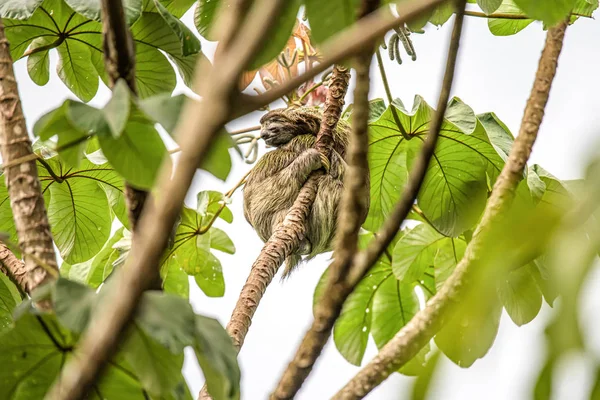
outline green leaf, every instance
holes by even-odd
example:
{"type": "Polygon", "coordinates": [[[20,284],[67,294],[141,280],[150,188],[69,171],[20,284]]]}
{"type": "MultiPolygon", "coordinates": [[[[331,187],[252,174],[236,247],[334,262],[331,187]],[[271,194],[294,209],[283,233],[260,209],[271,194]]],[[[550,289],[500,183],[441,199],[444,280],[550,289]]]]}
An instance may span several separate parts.
{"type": "Polygon", "coordinates": [[[552,377],[554,369],[554,361],[548,360],[542,369],[539,375],[534,388],[534,396],[533,396],[535,400],[550,400],[552,397],[552,391],[553,381],[552,377]]]}
{"type": "Polygon", "coordinates": [[[131,107],[131,97],[130,90],[124,79],[119,79],[113,88],[112,95],[110,99],[103,109],[106,121],[114,138],[119,138],[122,134],[129,119],[131,107]]]}
{"type": "Polygon", "coordinates": [[[22,300],[17,288],[6,275],[0,273],[0,334],[6,330],[12,325],[13,321],[12,315],[15,308],[22,300]]]}
{"type": "Polygon", "coordinates": [[[232,164],[231,157],[229,153],[229,148],[233,146],[233,141],[230,135],[223,129],[214,140],[207,155],[205,157],[200,167],[202,169],[210,173],[221,180],[225,180],[231,170],[232,164]]]}
{"type": "Polygon", "coordinates": [[[73,332],[78,333],[82,333],[85,329],[90,319],[91,313],[96,302],[96,293],[89,287],[76,282],[65,279],[58,279],[54,285],[53,292],[53,303],[55,313],[61,324],[73,332]]]}
{"type": "MultiPolygon", "coordinates": [[[[496,36],[507,36],[516,34],[531,24],[535,19],[510,19],[488,18],[488,26],[491,33],[496,36]]],[[[517,6],[513,0],[504,0],[501,5],[497,10],[498,13],[517,16],[523,16],[525,15],[521,9],[517,6]]]]}
{"type": "Polygon", "coordinates": [[[482,124],[492,144],[502,159],[502,160],[507,161],[510,150],[514,141],[514,137],[506,125],[493,113],[485,113],[477,116],[478,121],[482,124]]]}
{"type": "Polygon", "coordinates": [[[71,280],[84,283],[94,288],[99,287],[108,277],[113,271],[114,263],[122,253],[117,249],[112,246],[123,238],[123,228],[120,228],[104,245],[102,249],[91,259],[85,262],[68,266],[68,270],[65,270],[65,262],[61,267],[61,275],[71,280]]]}
{"type": "Polygon", "coordinates": [[[212,226],[211,230],[211,236],[210,247],[216,250],[224,252],[228,254],[234,254],[236,250],[235,251],[235,246],[233,242],[225,232],[218,228],[212,226]]]}
{"type": "MultiPolygon", "coordinates": [[[[79,0],[65,0],[68,5],[76,12],[90,19],[101,22],[101,1],[79,0]]],[[[128,25],[131,25],[134,21],[138,19],[141,13],[142,5],[142,0],[123,0],[123,7],[126,19],[128,25]]]]}
{"type": "MultiPolygon", "coordinates": [[[[49,50],[40,50],[30,55],[27,60],[27,67],[28,73],[33,82],[40,86],[43,86],[48,83],[50,74],[49,68],[50,66],[49,50]]],[[[30,48],[31,51],[38,49],[51,44],[53,40],[46,37],[40,37],[32,41],[30,48]]]]}
{"type": "MultiPolygon", "coordinates": [[[[69,361],[72,356],[72,350],[76,344],[75,337],[68,331],[61,327],[55,316],[46,314],[42,315],[34,315],[26,313],[16,320],[14,328],[0,335],[0,362],[4,366],[0,370],[0,398],[7,399],[42,399],[56,379],[65,363],[69,361]]],[[[133,400],[143,400],[148,398],[135,375],[123,360],[113,359],[109,363],[101,379],[91,387],[91,393],[101,393],[104,398],[125,398],[133,400]]],[[[100,399],[95,395],[90,399],[100,399]]]]}
{"type": "Polygon", "coordinates": [[[168,159],[166,148],[153,123],[133,104],[129,119],[121,136],[117,138],[107,135],[102,135],[98,137],[102,151],[113,167],[129,182],[135,186],[144,189],[148,189],[152,187],[157,176],[163,160],[168,159]]]}
{"type": "Polygon", "coordinates": [[[454,5],[451,3],[445,2],[434,9],[434,11],[429,21],[431,23],[439,27],[447,22],[454,12],[454,5]]]}
{"type": "MultiPolygon", "coordinates": [[[[69,89],[83,101],[87,101],[95,95],[98,87],[98,74],[106,84],[108,81],[103,59],[102,34],[102,27],[98,21],[100,16],[100,1],[71,0],[67,2],[76,9],[76,13],[62,0],[44,0],[38,9],[28,8],[34,13],[27,17],[21,12],[14,16],[26,20],[4,19],[8,41],[12,42],[11,53],[15,61],[22,57],[34,39],[43,38],[57,49],[59,56],[58,73],[69,89]]],[[[146,1],[144,12],[141,12],[141,0],[128,0],[124,3],[126,16],[134,38],[136,53],[136,83],[139,96],[143,98],[159,92],[171,92],[176,84],[176,74],[163,52],[174,60],[179,70],[185,73],[183,77],[186,84],[190,84],[190,75],[200,50],[200,42],[182,22],[172,15],[160,3],[157,8],[153,2],[146,1]]],[[[47,56],[47,51],[33,54],[32,65],[39,63],[34,59],[47,56]]],[[[38,83],[44,82],[45,76],[41,68],[39,77],[31,76],[38,83]]],[[[180,8],[181,4],[176,4],[173,8],[180,8]]],[[[30,6],[33,2],[27,2],[26,7],[30,6]]]]}
{"type": "Polygon", "coordinates": [[[125,343],[124,356],[140,380],[144,388],[153,396],[159,397],[168,395],[182,379],[181,370],[183,366],[183,353],[177,354],[173,354],[165,347],[157,343],[151,338],[146,335],[141,329],[134,325],[132,330],[125,343]]]}
{"type": "Polygon", "coordinates": [[[323,43],[326,39],[348,27],[356,21],[357,17],[358,8],[361,3],[357,0],[332,0],[325,2],[318,0],[305,0],[306,13],[311,27],[312,37],[317,44],[323,43]]]}
{"type": "MultiPolygon", "coordinates": [[[[202,191],[197,194],[197,207],[196,211],[203,217],[209,217],[216,214],[223,204],[229,204],[229,202],[222,193],[215,191],[202,191]]],[[[229,223],[233,222],[233,215],[230,209],[225,205],[220,214],[219,217],[229,223]]]]}
{"type": "MultiPolygon", "coordinates": [[[[354,365],[359,366],[363,358],[372,324],[373,299],[378,288],[387,280],[396,281],[389,265],[380,261],[372,268],[358,284],[354,290],[347,298],[343,306],[341,313],[334,326],[333,333],[334,342],[338,350],[347,361],[354,365]]],[[[325,279],[325,273],[321,279],[325,279]]]]}
{"type": "MultiPolygon", "coordinates": [[[[268,35],[268,40],[263,42],[263,46],[255,54],[248,68],[250,70],[256,69],[273,60],[282,52],[291,36],[296,22],[299,8],[302,3],[298,0],[287,0],[284,4],[275,24],[271,28],[268,35]]],[[[289,53],[288,58],[293,56],[289,53]]]]}
{"type": "Polygon", "coordinates": [[[200,35],[210,41],[214,41],[218,40],[217,32],[213,32],[213,25],[219,12],[219,7],[222,3],[221,0],[198,0],[198,3],[194,13],[194,23],[200,35]]]}
{"type": "Polygon", "coordinates": [[[32,15],[42,2],[44,0],[4,0],[0,5],[0,17],[3,18],[24,19],[28,18],[32,15]]]}
{"type": "Polygon", "coordinates": [[[196,0],[160,0],[161,4],[172,14],[176,17],[180,19],[192,6],[196,0]]]}
{"type": "Polygon", "coordinates": [[[54,239],[63,259],[70,264],[78,263],[88,260],[97,254],[104,245],[110,234],[112,219],[106,196],[98,184],[106,184],[122,191],[122,181],[108,164],[96,165],[86,160],[82,162],[79,168],[67,170],[56,157],[45,160],[52,168],[55,174],[63,182],[59,183],[45,168],[40,168],[38,173],[45,197],[51,194],[46,201],[48,205],[48,215],[54,239]]]}
{"type": "Polygon", "coordinates": [[[411,400],[424,400],[428,398],[428,396],[430,385],[433,381],[432,379],[436,370],[440,356],[440,352],[435,352],[427,361],[424,371],[418,376],[414,383],[411,395],[411,400]]]}
{"type": "Polygon", "coordinates": [[[204,267],[196,274],[194,276],[196,282],[202,291],[209,297],[223,297],[225,290],[225,284],[222,271],[221,263],[212,253],[208,253],[207,257],[207,261],[204,267]]]}
{"type": "MultiPolygon", "coordinates": [[[[482,125],[478,122],[475,129],[471,134],[466,134],[456,125],[446,119],[442,125],[434,155],[427,170],[417,201],[424,214],[437,230],[448,236],[458,236],[475,225],[485,205],[487,193],[487,175],[494,182],[504,163],[492,145],[482,125]]],[[[377,231],[400,197],[402,190],[408,179],[408,167],[412,164],[419,153],[431,119],[432,110],[420,97],[416,97],[412,113],[407,114],[397,109],[400,121],[412,139],[406,141],[399,131],[389,108],[378,120],[370,123],[370,137],[369,160],[371,175],[371,198],[373,199],[364,228],[370,231],[377,231]]]]}
{"type": "Polygon", "coordinates": [[[87,102],[93,98],[98,90],[99,80],[94,66],[91,60],[91,54],[89,48],[84,44],[76,41],[68,40],[61,45],[57,49],[59,53],[59,61],[57,67],[57,72],[60,78],[67,87],[82,101],[87,102]]]}
{"type": "Polygon", "coordinates": [[[217,320],[197,315],[195,316],[196,342],[194,348],[197,358],[206,379],[207,388],[209,393],[214,400],[236,400],[240,398],[240,372],[237,360],[237,352],[234,347],[230,337],[217,320]]]}
{"type": "Polygon", "coordinates": [[[200,52],[201,48],[200,42],[184,23],[169,13],[165,7],[161,4],[159,0],[153,0],[156,8],[158,12],[171,29],[173,33],[177,36],[181,44],[181,55],[185,57],[200,52]]]}
{"type": "Polygon", "coordinates": [[[163,93],[139,101],[139,108],[145,113],[147,117],[160,124],[168,133],[172,135],[179,119],[182,108],[187,97],[184,95],[179,95],[173,96],[163,93]]]}
{"type": "Polygon", "coordinates": [[[451,320],[447,322],[441,330],[435,337],[435,342],[439,349],[450,359],[459,366],[463,368],[469,368],[476,360],[485,356],[495,340],[498,330],[502,308],[495,304],[490,305],[487,299],[482,299],[481,304],[472,304],[464,308],[463,312],[456,313],[451,320]]]}
{"type": "Polygon", "coordinates": [[[433,277],[437,289],[439,289],[446,279],[453,271],[459,260],[463,257],[466,246],[465,241],[444,236],[427,224],[420,224],[410,230],[399,239],[394,249],[392,267],[396,278],[406,284],[422,283],[431,272],[428,267],[434,266],[433,277]]]}
{"type": "Polygon", "coordinates": [[[536,267],[531,264],[525,266],[510,272],[505,280],[499,280],[498,285],[498,296],[512,320],[516,325],[521,326],[530,322],[535,318],[541,309],[542,301],[542,295],[538,287],[532,270],[536,267]]]}
{"type": "Polygon", "coordinates": [[[543,3],[533,0],[515,0],[515,3],[531,18],[543,21],[547,26],[552,26],[565,19],[570,13],[575,4],[575,0],[547,0],[543,3]]]}
{"type": "Polygon", "coordinates": [[[68,179],[61,183],[54,182],[50,186],[51,199],[48,208],[48,216],[55,242],[63,259],[70,264],[81,262],[88,260],[98,253],[110,235],[111,224],[112,220],[106,196],[102,190],[95,181],[87,179],[68,179]]]}
{"type": "Polygon", "coordinates": [[[171,257],[167,257],[161,264],[161,278],[163,282],[163,289],[165,293],[177,295],[185,298],[189,298],[189,278],[187,274],[180,266],[178,262],[171,257]]]}
{"type": "Polygon", "coordinates": [[[480,8],[488,15],[493,13],[494,12],[499,8],[503,1],[501,0],[477,0],[477,3],[480,8]]]}
{"type": "Polygon", "coordinates": [[[371,332],[377,346],[380,350],[404,325],[406,325],[419,310],[419,302],[414,289],[414,284],[407,284],[390,277],[380,284],[374,295],[372,312],[373,312],[371,332]]]}
{"type": "Polygon", "coordinates": [[[453,97],[450,101],[445,112],[444,118],[451,122],[463,132],[469,134],[473,133],[477,125],[477,119],[472,109],[457,97],[453,97]]]}

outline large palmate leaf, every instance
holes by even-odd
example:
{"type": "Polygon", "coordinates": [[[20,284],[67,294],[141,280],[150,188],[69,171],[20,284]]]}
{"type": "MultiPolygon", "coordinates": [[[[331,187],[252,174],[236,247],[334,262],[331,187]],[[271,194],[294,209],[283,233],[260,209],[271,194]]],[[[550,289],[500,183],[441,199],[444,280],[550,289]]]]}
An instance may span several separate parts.
{"type": "MultiPolygon", "coordinates": [[[[347,361],[355,365],[360,365],[364,355],[369,335],[373,337],[378,348],[382,347],[412,318],[419,308],[419,303],[414,288],[414,284],[405,284],[397,280],[393,274],[389,259],[384,256],[371,269],[359,283],[345,302],[340,315],[335,324],[333,334],[335,346],[347,361]]],[[[314,295],[315,301],[321,296],[327,277],[327,271],[325,271],[320,280],[314,295]]],[[[400,372],[406,373],[403,368],[400,372]]]]}
{"type": "MultiPolygon", "coordinates": [[[[487,179],[494,181],[503,165],[503,161],[492,144],[483,126],[477,119],[471,109],[457,99],[453,99],[446,118],[443,122],[434,155],[428,167],[417,201],[428,220],[444,235],[456,237],[476,223],[485,205],[487,192],[487,179]],[[467,128],[474,131],[468,134],[463,131],[467,128]]],[[[411,115],[396,107],[400,121],[407,132],[410,140],[404,139],[389,108],[383,113],[379,119],[369,124],[370,145],[369,152],[369,160],[371,175],[371,197],[373,201],[364,227],[371,231],[377,231],[399,198],[408,178],[408,171],[418,153],[428,131],[428,127],[433,110],[417,95],[411,115]]]]}
{"type": "MultiPolygon", "coordinates": [[[[235,246],[225,232],[213,226],[206,229],[218,209],[218,200],[214,192],[199,192],[198,211],[184,207],[181,216],[181,222],[177,228],[174,246],[164,257],[161,269],[164,275],[173,274],[178,274],[182,271],[189,275],[194,276],[196,282],[207,296],[218,297],[224,295],[225,285],[221,264],[217,257],[210,251],[212,249],[231,254],[235,254],[235,246]]],[[[229,222],[231,213],[227,208],[223,208],[224,214],[218,214],[221,218],[229,222]]]]}
{"type": "Polygon", "coordinates": [[[496,36],[506,36],[513,35],[524,29],[532,23],[535,19],[527,19],[525,13],[511,0],[504,0],[497,10],[498,13],[519,17],[523,17],[525,19],[510,19],[492,18],[488,19],[488,26],[491,33],[496,36]]]}
{"type": "MultiPolygon", "coordinates": [[[[96,94],[100,78],[107,82],[104,67],[102,44],[102,28],[99,22],[100,10],[100,2],[79,0],[44,0],[40,2],[31,2],[30,8],[24,8],[19,12],[8,13],[4,8],[0,8],[0,16],[7,17],[3,19],[6,29],[7,37],[11,44],[11,55],[15,61],[21,58],[35,56],[33,60],[28,62],[30,76],[37,84],[45,84],[48,80],[48,52],[53,49],[58,50],[59,59],[57,73],[66,86],[81,100],[87,102],[96,94]]],[[[200,52],[200,42],[184,24],[168,12],[166,8],[157,0],[134,0],[127,0],[125,4],[126,17],[131,26],[136,48],[136,81],[138,92],[141,97],[147,97],[155,93],[172,91],[176,83],[175,73],[167,58],[162,52],[166,53],[180,71],[187,71],[185,75],[189,75],[189,71],[200,52]]],[[[187,83],[190,76],[184,76],[187,83]]]]}
{"type": "Polygon", "coordinates": [[[118,196],[122,196],[122,179],[108,164],[96,165],[87,160],[83,161],[78,169],[68,168],[58,159],[58,156],[44,162],[48,165],[39,169],[39,175],[48,209],[48,216],[54,239],[62,257],[67,263],[74,264],[86,261],[95,256],[103,247],[109,237],[113,218],[107,196],[101,185],[112,188],[118,196]]]}
{"type": "Polygon", "coordinates": [[[82,263],[71,265],[65,262],[61,266],[60,271],[61,275],[71,280],[83,283],[95,288],[105,281],[108,276],[112,273],[115,261],[117,261],[121,255],[121,251],[117,248],[113,247],[117,242],[123,238],[123,228],[121,228],[107,241],[99,252],[92,258],[82,263]]]}
{"type": "MultiPolygon", "coordinates": [[[[27,312],[15,321],[15,327],[0,336],[0,361],[4,367],[0,369],[0,398],[7,399],[42,399],[56,379],[65,363],[69,361],[72,356],[72,350],[76,343],[76,339],[71,333],[60,326],[56,318],[51,315],[34,315],[27,312]]],[[[90,399],[115,398],[122,398],[142,400],[147,399],[148,395],[127,363],[122,360],[114,360],[110,361],[103,376],[92,388],[90,399]]]]}
{"type": "Polygon", "coordinates": [[[396,277],[405,284],[418,283],[425,287],[429,295],[434,294],[453,271],[457,264],[463,257],[466,246],[466,242],[462,239],[445,237],[428,224],[420,224],[406,232],[398,241],[394,248],[392,266],[393,271],[396,277]],[[432,279],[435,285],[429,285],[432,279]]]}

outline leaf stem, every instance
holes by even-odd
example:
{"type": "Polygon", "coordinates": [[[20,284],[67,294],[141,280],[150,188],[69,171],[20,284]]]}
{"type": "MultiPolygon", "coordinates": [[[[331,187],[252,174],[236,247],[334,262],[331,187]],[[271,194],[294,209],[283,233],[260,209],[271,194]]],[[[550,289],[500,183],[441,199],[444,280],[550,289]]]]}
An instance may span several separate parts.
{"type": "Polygon", "coordinates": [[[375,53],[377,58],[378,65],[380,73],[385,90],[393,117],[398,128],[404,139],[409,140],[411,139],[400,121],[396,108],[393,104],[393,99],[386,72],[385,71],[382,58],[378,48],[375,53]]]}

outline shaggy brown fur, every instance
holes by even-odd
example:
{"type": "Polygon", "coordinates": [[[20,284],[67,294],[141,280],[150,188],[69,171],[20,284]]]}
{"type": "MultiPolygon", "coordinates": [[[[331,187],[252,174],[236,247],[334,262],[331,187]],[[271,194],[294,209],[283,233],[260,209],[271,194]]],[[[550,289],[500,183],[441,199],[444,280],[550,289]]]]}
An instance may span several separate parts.
{"type": "MultiPolygon", "coordinates": [[[[244,215],[265,243],[274,231],[282,222],[311,172],[322,167],[319,152],[313,148],[319,131],[322,114],[318,109],[310,107],[301,107],[272,110],[261,119],[261,136],[267,144],[277,148],[262,156],[248,177],[244,189],[244,215]]],[[[306,237],[295,254],[288,257],[283,277],[287,277],[302,259],[300,255],[307,255],[309,259],[316,255],[330,250],[337,223],[338,207],[340,203],[343,189],[343,179],[346,166],[345,158],[350,126],[346,121],[340,120],[335,131],[330,171],[320,178],[318,192],[307,221],[306,237]]]]}

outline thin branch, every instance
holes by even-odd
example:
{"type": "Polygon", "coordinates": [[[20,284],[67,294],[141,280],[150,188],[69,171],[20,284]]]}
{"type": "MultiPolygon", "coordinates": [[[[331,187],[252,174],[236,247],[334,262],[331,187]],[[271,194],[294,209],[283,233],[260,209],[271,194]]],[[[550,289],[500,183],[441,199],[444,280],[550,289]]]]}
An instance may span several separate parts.
{"type": "MultiPolygon", "coordinates": [[[[352,115],[352,126],[348,154],[348,169],[345,175],[344,187],[337,224],[334,252],[334,260],[329,269],[324,298],[318,303],[313,324],[298,348],[293,359],[284,372],[275,390],[270,399],[290,399],[294,397],[310,373],[314,365],[330,335],[330,330],[343,302],[340,298],[345,298],[349,292],[345,279],[357,250],[358,236],[360,228],[369,208],[369,169],[367,157],[368,145],[368,133],[370,70],[374,46],[372,45],[355,58],[356,84],[354,95],[354,107],[352,115]]],[[[361,15],[363,17],[378,8],[379,0],[363,0],[361,15]]]]}
{"type": "Polygon", "coordinates": [[[474,266],[481,267],[477,262],[482,257],[481,253],[493,239],[493,227],[505,216],[513,201],[517,187],[537,136],[557,68],[558,59],[562,48],[564,36],[568,24],[566,21],[549,29],[531,94],[527,103],[519,133],[512,147],[507,161],[495,184],[480,224],[467,247],[465,254],[453,273],[446,281],[440,291],[430,299],[425,308],[417,313],[410,322],[406,325],[384,346],[376,357],[366,366],[343,388],[336,394],[335,399],[361,399],[391,374],[415,356],[431,339],[443,325],[443,318],[453,305],[457,303],[465,292],[474,266]]]}
{"type": "MultiPolygon", "coordinates": [[[[98,377],[101,368],[112,356],[136,309],[143,292],[150,287],[174,224],[181,211],[184,199],[197,169],[218,133],[232,116],[232,103],[240,76],[265,38],[271,26],[277,19],[284,0],[256,0],[242,25],[237,23],[226,25],[237,33],[231,40],[231,45],[223,50],[212,66],[200,62],[195,74],[195,83],[206,82],[203,102],[187,102],[175,133],[181,140],[182,151],[174,172],[168,166],[163,166],[159,179],[158,192],[169,195],[153,197],[146,206],[139,223],[138,235],[134,241],[125,265],[117,271],[114,279],[105,288],[106,300],[98,305],[72,357],[49,393],[48,399],[73,400],[82,398],[98,377]]],[[[236,2],[230,7],[220,13],[236,9],[236,2]]],[[[218,26],[222,25],[222,18],[218,18],[218,26]]]]}
{"type": "Polygon", "coordinates": [[[410,139],[398,116],[396,108],[393,104],[393,99],[384,66],[382,58],[378,48],[375,53],[377,58],[378,65],[380,73],[388,101],[394,120],[404,139],[409,140],[410,139]]]}
{"type": "MultiPolygon", "coordinates": [[[[23,289],[29,293],[39,286],[54,280],[41,264],[58,273],[58,268],[49,224],[40,183],[37,172],[36,163],[33,157],[32,145],[28,135],[13,68],[13,61],[10,55],[8,42],[5,35],[4,25],[0,19],[0,147],[2,158],[5,162],[4,174],[12,209],[20,247],[24,256],[26,276],[24,280],[23,289]],[[17,164],[13,162],[19,159],[28,159],[17,164]]],[[[49,303],[43,302],[39,306],[50,307],[49,303]]],[[[18,276],[21,271],[11,271],[18,276]]],[[[17,264],[10,263],[9,267],[17,264]]]]}
{"type": "Polygon", "coordinates": [[[269,104],[298,87],[303,83],[314,77],[331,66],[359,53],[383,36],[390,30],[420,16],[425,12],[434,8],[448,0],[408,0],[397,4],[399,17],[394,17],[387,9],[383,8],[360,20],[352,26],[337,34],[323,44],[321,53],[327,56],[317,64],[305,72],[258,96],[241,96],[234,117],[240,116],[269,104]]]}
{"type": "Polygon", "coordinates": [[[0,243],[0,271],[10,278],[13,283],[17,286],[21,293],[24,293],[27,283],[27,271],[24,262],[17,258],[9,248],[2,243],[0,243]]]}
{"type": "MultiPolygon", "coordinates": [[[[491,19],[496,19],[519,20],[531,20],[533,19],[525,15],[518,15],[506,13],[493,13],[488,15],[482,12],[474,11],[465,11],[466,16],[482,18],[491,19]]],[[[573,16],[587,18],[592,18],[591,16],[585,15],[578,13],[572,13],[569,15],[573,16]]]]}

